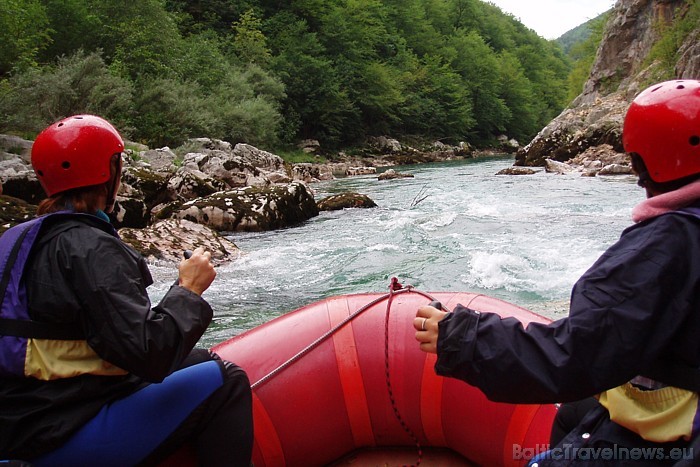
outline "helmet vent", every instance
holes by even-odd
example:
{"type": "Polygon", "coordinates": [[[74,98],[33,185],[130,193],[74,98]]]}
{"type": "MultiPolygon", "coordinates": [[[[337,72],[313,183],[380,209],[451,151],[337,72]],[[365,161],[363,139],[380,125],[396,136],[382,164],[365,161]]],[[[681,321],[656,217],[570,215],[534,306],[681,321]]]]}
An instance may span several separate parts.
{"type": "Polygon", "coordinates": [[[685,89],[685,86],[681,84],[682,85],[679,85],[675,88],[680,90],[685,89]]]}
{"type": "Polygon", "coordinates": [[[61,127],[65,124],[62,122],[61,122],[57,125],[57,127],[61,127]]]}
{"type": "Polygon", "coordinates": [[[61,167],[64,169],[69,169],[71,164],[70,163],[69,161],[64,161],[61,163],[61,167]]]}
{"type": "Polygon", "coordinates": [[[691,146],[696,146],[700,145],[700,136],[696,135],[694,135],[689,138],[689,142],[691,146]]]}

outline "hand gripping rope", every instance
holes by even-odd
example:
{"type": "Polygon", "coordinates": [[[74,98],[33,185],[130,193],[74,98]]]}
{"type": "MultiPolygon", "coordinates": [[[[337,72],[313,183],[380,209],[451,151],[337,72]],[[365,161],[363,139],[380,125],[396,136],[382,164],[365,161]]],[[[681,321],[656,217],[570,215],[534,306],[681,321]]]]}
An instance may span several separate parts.
{"type": "Polygon", "coordinates": [[[253,390],[264,384],[307,354],[338,331],[348,323],[368,309],[385,300],[387,301],[385,320],[385,340],[384,344],[385,366],[386,383],[390,401],[395,416],[404,430],[415,444],[418,454],[418,458],[415,466],[420,465],[423,453],[422,448],[416,435],[404,421],[396,404],[391,383],[391,375],[389,363],[389,317],[394,296],[404,293],[417,293],[427,298],[432,302],[437,302],[431,295],[415,289],[409,285],[405,286],[401,285],[396,277],[392,277],[388,293],[373,300],[357,310],[283,363],[251,385],[253,390]]]}

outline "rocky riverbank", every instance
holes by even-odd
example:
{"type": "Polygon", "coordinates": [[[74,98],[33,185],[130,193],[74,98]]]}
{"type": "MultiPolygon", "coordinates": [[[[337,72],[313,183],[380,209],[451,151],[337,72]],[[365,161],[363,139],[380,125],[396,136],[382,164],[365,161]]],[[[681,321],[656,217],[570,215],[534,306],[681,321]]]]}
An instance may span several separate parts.
{"type": "Polygon", "coordinates": [[[609,148],[618,154],[623,151],[621,134],[624,117],[633,97],[653,83],[674,78],[683,79],[700,79],[700,24],[683,37],[677,37],[678,42],[675,65],[651,58],[651,53],[665,31],[689,13],[690,3],[685,0],[618,0],[606,25],[590,75],[580,95],[557,117],[551,122],[528,144],[519,150],[516,157],[516,166],[546,166],[548,161],[565,162],[597,147],[609,148]]]}
{"type": "MultiPolygon", "coordinates": [[[[376,173],[377,168],[398,165],[460,159],[476,156],[468,145],[453,146],[437,143],[422,149],[416,149],[389,138],[375,138],[361,156],[351,156],[341,153],[328,162],[288,164],[279,156],[246,144],[233,144],[218,140],[201,138],[188,141],[183,147],[172,150],[168,148],[150,149],[129,143],[123,157],[122,183],[114,210],[113,221],[123,239],[151,260],[179,261],[182,250],[202,245],[212,251],[215,262],[220,263],[232,260],[238,255],[237,247],[225,237],[225,233],[236,231],[264,231],[292,226],[318,215],[320,210],[375,206],[374,202],[359,194],[349,194],[329,200],[315,200],[312,186],[315,181],[331,179],[338,175],[376,173]]],[[[44,195],[30,165],[31,142],[16,137],[0,135],[0,180],[3,190],[0,200],[1,232],[33,216],[37,205],[44,195]]]]}

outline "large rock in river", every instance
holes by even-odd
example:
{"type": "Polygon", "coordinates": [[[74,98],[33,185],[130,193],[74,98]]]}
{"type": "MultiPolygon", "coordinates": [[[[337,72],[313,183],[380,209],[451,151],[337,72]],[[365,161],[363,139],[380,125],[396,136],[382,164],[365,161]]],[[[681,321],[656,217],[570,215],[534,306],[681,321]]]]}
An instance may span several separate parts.
{"type": "Polygon", "coordinates": [[[317,203],[319,211],[330,211],[341,210],[347,208],[371,208],[377,206],[375,202],[366,195],[352,192],[347,192],[334,195],[332,195],[321,200],[317,203]]]}
{"type": "Polygon", "coordinates": [[[167,208],[159,214],[188,220],[208,226],[218,231],[228,232],[233,231],[266,231],[290,226],[304,221],[318,215],[319,211],[313,196],[307,186],[300,182],[294,182],[288,185],[275,185],[264,187],[248,187],[215,193],[204,198],[199,198],[182,204],[173,211],[167,208]]]}

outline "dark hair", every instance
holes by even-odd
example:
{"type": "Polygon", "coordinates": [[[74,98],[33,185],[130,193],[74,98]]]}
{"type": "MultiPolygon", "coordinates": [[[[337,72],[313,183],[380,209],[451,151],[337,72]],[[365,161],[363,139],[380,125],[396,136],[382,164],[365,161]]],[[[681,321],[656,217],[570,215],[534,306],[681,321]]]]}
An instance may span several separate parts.
{"type": "Polygon", "coordinates": [[[37,215],[41,215],[68,209],[78,212],[92,214],[96,213],[99,208],[99,202],[101,197],[103,198],[107,196],[108,192],[107,184],[99,184],[90,186],[77,188],[58,193],[41,201],[37,209],[37,215]]]}
{"type": "Polygon", "coordinates": [[[630,153],[631,163],[633,171],[639,176],[638,185],[642,187],[647,188],[655,192],[664,193],[676,190],[700,178],[700,174],[695,174],[678,179],[665,182],[656,182],[652,179],[644,162],[642,157],[636,153],[630,153]]]}

